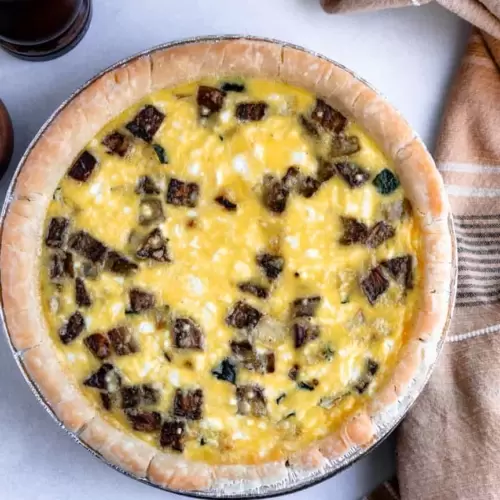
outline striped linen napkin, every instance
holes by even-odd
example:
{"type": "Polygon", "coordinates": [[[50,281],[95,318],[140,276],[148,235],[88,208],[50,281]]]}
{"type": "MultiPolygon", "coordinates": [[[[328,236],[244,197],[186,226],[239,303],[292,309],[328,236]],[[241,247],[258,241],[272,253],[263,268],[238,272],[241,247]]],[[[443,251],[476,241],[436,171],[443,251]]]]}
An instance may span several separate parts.
{"type": "MultiPolygon", "coordinates": [[[[442,173],[453,211],[457,237],[459,266],[457,302],[451,328],[440,359],[428,385],[398,430],[397,451],[397,478],[380,486],[369,498],[373,500],[403,499],[408,500],[479,500],[500,499],[500,194],[500,0],[437,0],[442,4],[480,27],[473,32],[460,69],[450,93],[435,157],[442,173]]],[[[428,0],[322,0],[323,7],[330,12],[344,12],[369,8],[379,8],[428,3],[428,0]]]]}

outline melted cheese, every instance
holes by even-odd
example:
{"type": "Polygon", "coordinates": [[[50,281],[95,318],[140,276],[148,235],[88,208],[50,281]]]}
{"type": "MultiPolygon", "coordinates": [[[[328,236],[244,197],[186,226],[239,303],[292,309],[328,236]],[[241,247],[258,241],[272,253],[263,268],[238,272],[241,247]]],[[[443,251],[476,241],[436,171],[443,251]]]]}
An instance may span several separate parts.
{"type": "MultiPolygon", "coordinates": [[[[313,95],[278,82],[251,80],[246,82],[247,93],[228,93],[223,109],[204,124],[200,123],[195,99],[197,84],[157,92],[116,118],[86,148],[100,161],[98,166],[85,184],[65,176],[47,214],[47,220],[55,216],[69,216],[73,229],[83,229],[108,246],[132,257],[128,241],[131,230],[138,230],[139,196],[133,191],[139,176],[151,175],[161,188],[165,217],[161,227],[168,240],[173,263],[140,264],[139,271],[125,278],[102,271],[97,278],[84,281],[94,304],[83,311],[86,323],[85,333],[68,345],[61,345],[57,331],[76,307],[73,280],[67,280],[58,291],[48,278],[49,249],[43,249],[41,279],[46,318],[62,360],[80,383],[101,365],[82,342],[89,333],[106,331],[120,324],[129,325],[141,348],[137,354],[111,358],[127,384],[152,383],[162,391],[157,410],[168,416],[176,388],[202,388],[204,392],[203,420],[187,423],[186,458],[217,463],[256,463],[278,459],[335,430],[353,411],[365,404],[392,371],[418,300],[418,286],[404,295],[395,282],[374,307],[369,304],[359,287],[359,279],[378,261],[404,254],[420,255],[419,233],[411,217],[397,224],[397,235],[375,250],[360,245],[344,246],[337,244],[342,233],[340,216],[352,216],[371,226],[381,218],[381,204],[403,199],[402,188],[383,198],[370,183],[352,190],[338,175],[327,182],[309,199],[292,194],[286,212],[275,216],[264,208],[256,191],[266,173],[282,176],[292,163],[309,175],[315,175],[318,154],[324,154],[325,142],[311,140],[298,124],[297,113],[307,113],[315,103],[313,95]],[[230,306],[243,298],[269,317],[288,323],[291,301],[311,293],[323,297],[315,321],[321,328],[321,336],[297,351],[288,332],[275,347],[276,372],[264,375],[239,368],[238,384],[256,383],[264,387],[269,415],[260,418],[238,414],[234,385],[214,378],[210,371],[230,353],[229,341],[235,338],[235,331],[224,322],[230,306]],[[158,304],[168,304],[174,312],[196,319],[205,333],[205,351],[176,350],[168,327],[158,329],[150,313],[126,315],[129,287],[139,287],[154,294],[158,304]],[[126,158],[107,154],[100,141],[109,133],[124,126],[148,102],[167,115],[154,140],[166,150],[170,163],[161,165],[150,145],[136,138],[126,158]],[[264,277],[255,260],[256,253],[267,249],[277,240],[286,264],[267,301],[239,292],[237,282],[264,277]],[[176,207],[165,204],[166,183],[170,176],[200,184],[200,198],[197,208],[176,207]],[[242,100],[265,100],[270,106],[269,116],[263,121],[239,124],[234,117],[235,103],[242,100]],[[361,395],[350,390],[365,368],[367,357],[381,366],[367,392],[361,395]],[[293,364],[300,364],[300,379],[320,382],[313,391],[301,390],[287,375],[293,364]],[[239,205],[236,212],[227,211],[213,201],[222,192],[239,205]],[[329,410],[318,406],[320,399],[347,394],[329,410]],[[331,361],[320,357],[325,347],[334,351],[331,361]],[[164,358],[166,350],[172,357],[171,363],[164,358]],[[197,220],[194,227],[187,226],[191,219],[197,220]]],[[[358,126],[349,122],[346,133],[359,137],[361,150],[349,158],[374,175],[391,164],[358,126]]],[[[117,408],[103,414],[115,425],[158,447],[158,433],[135,433],[121,410],[117,408]]],[[[87,397],[101,407],[98,391],[81,386],[87,397]]],[[[269,347],[257,342],[257,349],[268,351],[269,347]]]]}

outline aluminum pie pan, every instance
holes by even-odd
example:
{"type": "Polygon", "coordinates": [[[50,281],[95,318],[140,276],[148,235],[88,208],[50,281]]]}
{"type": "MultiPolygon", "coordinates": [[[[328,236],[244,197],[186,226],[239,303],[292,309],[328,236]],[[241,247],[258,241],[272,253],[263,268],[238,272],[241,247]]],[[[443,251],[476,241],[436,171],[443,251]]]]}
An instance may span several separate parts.
{"type": "MultiPolygon", "coordinates": [[[[332,460],[327,460],[327,465],[320,469],[298,475],[290,474],[286,480],[263,486],[245,488],[242,492],[236,481],[234,489],[226,487],[197,492],[173,489],[160,486],[144,478],[138,477],[111,463],[98,452],[85,443],[79,436],[82,429],[77,433],[67,429],[46,400],[26,369],[22,361],[23,351],[16,350],[9,335],[5,317],[3,300],[0,296],[0,319],[10,348],[18,367],[36,398],[58,425],[66,431],[73,439],[96,457],[114,469],[133,479],[165,491],[196,498],[235,498],[239,499],[256,498],[267,498],[292,493],[317,484],[336,475],[366,455],[382,443],[401,421],[414,403],[429,379],[443,346],[446,333],[449,327],[454,307],[457,284],[457,249],[452,216],[450,215],[447,224],[451,241],[452,276],[449,291],[449,297],[446,323],[437,342],[431,343],[426,347],[424,359],[405,391],[395,404],[372,417],[376,437],[372,444],[366,447],[353,446],[341,456],[332,460]]],[[[53,113],[42,126],[29,145],[18,164],[9,185],[0,215],[0,231],[3,231],[4,222],[13,198],[12,194],[19,175],[29,155],[47,129],[66,106],[77,96],[105,74],[134,61],[142,56],[148,55],[174,47],[201,42],[213,42],[235,40],[251,40],[271,43],[301,51],[319,58],[344,70],[382,97],[381,93],[359,76],[341,64],[318,53],[297,45],[275,39],[242,35],[225,35],[195,37],[162,44],[133,55],[116,63],[97,74],[72,93],[53,113]]],[[[421,139],[415,133],[415,138],[427,152],[421,139]]]]}

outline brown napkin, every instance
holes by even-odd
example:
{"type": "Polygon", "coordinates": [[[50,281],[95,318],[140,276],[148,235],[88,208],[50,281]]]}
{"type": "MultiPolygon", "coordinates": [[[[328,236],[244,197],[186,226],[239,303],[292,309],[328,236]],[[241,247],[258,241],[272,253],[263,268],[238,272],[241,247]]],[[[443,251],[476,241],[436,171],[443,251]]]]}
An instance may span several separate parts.
{"type": "MultiPolygon", "coordinates": [[[[428,385],[398,431],[397,462],[399,489],[396,480],[386,483],[369,497],[374,500],[402,499],[409,500],[477,500],[500,499],[500,0],[436,0],[479,27],[484,31],[474,30],[450,95],[435,156],[443,176],[453,210],[458,244],[459,268],[457,302],[450,332],[438,365],[428,385]]],[[[354,10],[424,4],[430,0],[322,0],[323,7],[330,12],[346,12],[354,10]]]]}
{"type": "MultiPolygon", "coordinates": [[[[435,0],[438,3],[495,37],[500,38],[500,0],[435,0]]],[[[320,0],[323,7],[327,12],[336,13],[342,13],[358,11],[411,6],[420,6],[432,2],[433,0],[320,0]]]]}

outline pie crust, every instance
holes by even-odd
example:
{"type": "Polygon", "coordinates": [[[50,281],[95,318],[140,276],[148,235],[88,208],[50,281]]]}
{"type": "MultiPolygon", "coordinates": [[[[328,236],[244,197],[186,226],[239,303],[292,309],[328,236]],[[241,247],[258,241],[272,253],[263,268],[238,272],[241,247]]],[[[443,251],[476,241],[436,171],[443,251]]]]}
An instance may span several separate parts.
{"type": "Polygon", "coordinates": [[[320,472],[354,450],[374,444],[380,437],[375,421],[377,415],[389,411],[410,390],[416,373],[423,370],[426,378],[444,337],[453,303],[454,249],[449,207],[442,180],[431,157],[409,126],[381,96],[344,68],[301,49],[270,41],[235,38],[198,40],[154,50],[150,53],[136,57],[104,73],[80,91],[54,115],[32,146],[19,171],[7,201],[2,235],[0,261],[3,310],[9,337],[22,365],[57,418],[89,447],[110,463],[138,478],[144,478],[161,487],[184,491],[219,491],[231,484],[240,493],[320,472]],[[46,211],[58,183],[76,156],[104,125],[121,112],[155,90],[207,77],[233,75],[281,80],[309,90],[362,126],[394,163],[394,168],[411,203],[423,237],[422,305],[391,379],[377,394],[367,409],[346,421],[340,431],[293,455],[287,464],[278,462],[255,465],[210,465],[188,461],[181,456],[163,452],[130,435],[125,434],[105,421],[70,380],[59,362],[43,316],[37,283],[39,279],[38,263],[46,211]]]}

